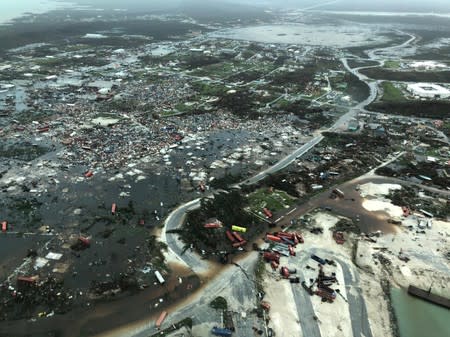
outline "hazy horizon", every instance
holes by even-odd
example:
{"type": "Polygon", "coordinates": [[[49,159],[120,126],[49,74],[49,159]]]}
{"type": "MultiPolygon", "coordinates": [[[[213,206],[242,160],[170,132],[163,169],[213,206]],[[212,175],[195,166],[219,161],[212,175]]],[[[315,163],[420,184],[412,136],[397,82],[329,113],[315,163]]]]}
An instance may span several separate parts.
{"type": "Polygon", "coordinates": [[[24,15],[29,12],[37,14],[60,8],[67,8],[80,5],[103,9],[126,9],[131,12],[138,11],[170,11],[185,12],[192,14],[199,10],[204,15],[210,11],[212,15],[217,15],[215,9],[222,10],[237,10],[239,5],[251,9],[261,10],[265,8],[294,8],[307,10],[328,11],[381,12],[416,13],[432,13],[445,14],[450,13],[450,0],[432,0],[425,2],[421,0],[380,0],[376,1],[354,0],[150,0],[41,0],[37,1],[23,0],[16,0],[12,2],[0,2],[0,23],[9,21],[24,15]]]}

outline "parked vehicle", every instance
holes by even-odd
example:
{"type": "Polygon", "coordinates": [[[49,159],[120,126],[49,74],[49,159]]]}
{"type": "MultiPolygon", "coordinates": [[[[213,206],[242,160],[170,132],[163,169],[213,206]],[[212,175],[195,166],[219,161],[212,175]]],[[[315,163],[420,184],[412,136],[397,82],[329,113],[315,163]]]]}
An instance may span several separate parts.
{"type": "Polygon", "coordinates": [[[211,333],[217,336],[227,337],[231,337],[232,335],[232,331],[228,329],[225,328],[213,327],[211,331],[211,333]]]}

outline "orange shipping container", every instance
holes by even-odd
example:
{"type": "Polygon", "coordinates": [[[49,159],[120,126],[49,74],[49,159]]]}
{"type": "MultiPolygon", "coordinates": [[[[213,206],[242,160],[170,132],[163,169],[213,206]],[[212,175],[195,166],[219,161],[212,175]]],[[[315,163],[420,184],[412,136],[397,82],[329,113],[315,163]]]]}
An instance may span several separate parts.
{"type": "Polygon", "coordinates": [[[267,234],[266,237],[266,239],[271,241],[280,242],[282,241],[281,238],[278,237],[270,234],[267,234]]]}
{"type": "Polygon", "coordinates": [[[166,318],[168,314],[167,311],[163,311],[160,315],[155,324],[158,329],[159,327],[160,329],[161,325],[166,318]]]}

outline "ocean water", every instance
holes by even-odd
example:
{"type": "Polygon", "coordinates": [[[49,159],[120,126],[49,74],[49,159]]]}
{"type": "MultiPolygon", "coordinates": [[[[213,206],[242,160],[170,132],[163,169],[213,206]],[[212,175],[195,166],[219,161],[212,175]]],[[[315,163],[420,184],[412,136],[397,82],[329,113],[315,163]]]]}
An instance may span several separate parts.
{"type": "Polygon", "coordinates": [[[396,315],[400,332],[400,337],[448,337],[450,330],[450,310],[430,303],[407,294],[406,290],[395,288],[391,288],[391,294],[392,304],[396,315]]]}
{"type": "Polygon", "coordinates": [[[39,14],[47,12],[55,9],[72,8],[76,5],[68,1],[48,0],[2,0],[0,3],[0,24],[6,24],[10,22],[14,19],[25,15],[28,13],[39,14]]]}

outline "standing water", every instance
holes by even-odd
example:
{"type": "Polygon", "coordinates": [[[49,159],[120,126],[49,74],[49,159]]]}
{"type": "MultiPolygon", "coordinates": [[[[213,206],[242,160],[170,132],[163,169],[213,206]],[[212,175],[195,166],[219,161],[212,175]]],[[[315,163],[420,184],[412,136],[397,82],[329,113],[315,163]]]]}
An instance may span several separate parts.
{"type": "Polygon", "coordinates": [[[400,337],[447,337],[450,330],[450,311],[447,309],[414,297],[407,294],[406,290],[395,288],[391,288],[391,298],[399,329],[400,337]]]}

